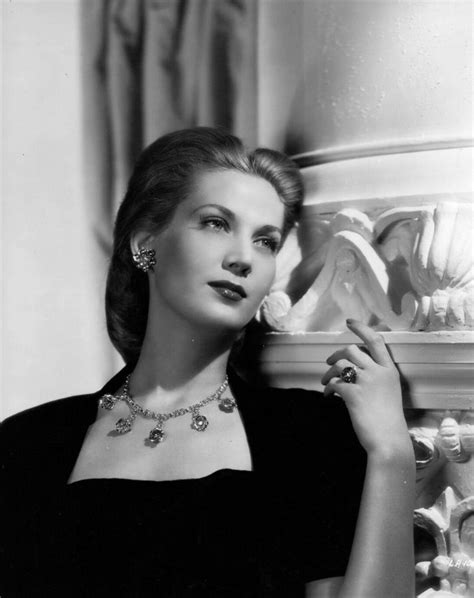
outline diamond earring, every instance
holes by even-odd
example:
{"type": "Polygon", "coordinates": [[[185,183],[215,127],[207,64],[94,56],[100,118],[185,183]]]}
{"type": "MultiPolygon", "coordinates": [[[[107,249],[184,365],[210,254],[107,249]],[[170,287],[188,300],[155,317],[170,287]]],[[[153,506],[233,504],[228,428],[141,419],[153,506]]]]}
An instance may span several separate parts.
{"type": "Polygon", "coordinates": [[[132,253],[132,257],[136,265],[136,267],[146,273],[151,269],[152,271],[154,265],[156,265],[155,253],[156,253],[154,249],[147,249],[144,247],[139,247],[139,251],[135,253],[132,253]]]}

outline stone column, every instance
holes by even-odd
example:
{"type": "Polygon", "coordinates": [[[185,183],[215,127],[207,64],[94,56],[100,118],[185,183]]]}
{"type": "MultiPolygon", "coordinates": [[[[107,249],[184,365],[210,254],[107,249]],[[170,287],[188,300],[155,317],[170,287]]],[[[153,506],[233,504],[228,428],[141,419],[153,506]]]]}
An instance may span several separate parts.
{"type": "Polygon", "coordinates": [[[327,355],[339,346],[357,340],[344,330],[346,317],[361,319],[381,331],[404,379],[406,415],[417,455],[418,477],[416,518],[418,595],[425,597],[437,595],[436,585],[448,595],[474,595],[474,339],[473,186],[472,3],[456,0],[424,1],[292,0],[261,3],[259,18],[259,143],[280,148],[292,154],[302,169],[307,191],[301,226],[282,254],[277,284],[262,309],[262,318],[276,332],[266,333],[259,366],[272,385],[319,388],[327,355]]]}

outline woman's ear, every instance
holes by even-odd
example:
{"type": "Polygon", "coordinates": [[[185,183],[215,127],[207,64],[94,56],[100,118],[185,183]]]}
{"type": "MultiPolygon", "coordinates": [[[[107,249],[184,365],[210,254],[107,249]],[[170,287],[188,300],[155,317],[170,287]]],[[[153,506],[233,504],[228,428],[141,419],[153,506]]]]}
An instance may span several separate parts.
{"type": "Polygon", "coordinates": [[[139,231],[131,235],[130,242],[130,248],[132,255],[138,253],[141,248],[152,249],[155,241],[154,235],[146,231],[139,231]]]}
{"type": "Polygon", "coordinates": [[[130,241],[130,247],[133,260],[137,268],[143,272],[146,273],[150,271],[153,272],[156,264],[156,252],[154,247],[155,241],[154,236],[149,233],[143,232],[132,234],[130,241]]]}

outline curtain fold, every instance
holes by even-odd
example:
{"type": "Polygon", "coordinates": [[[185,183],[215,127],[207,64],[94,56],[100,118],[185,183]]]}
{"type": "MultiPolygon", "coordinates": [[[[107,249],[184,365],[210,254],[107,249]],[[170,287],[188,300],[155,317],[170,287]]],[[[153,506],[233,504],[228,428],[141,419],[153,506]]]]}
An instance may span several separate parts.
{"type": "Polygon", "coordinates": [[[103,0],[82,3],[82,28],[86,153],[85,160],[88,206],[95,237],[104,252],[110,253],[113,218],[122,198],[135,160],[143,147],[166,132],[195,125],[223,126],[251,145],[256,143],[257,119],[257,63],[256,52],[257,0],[103,0]]]}

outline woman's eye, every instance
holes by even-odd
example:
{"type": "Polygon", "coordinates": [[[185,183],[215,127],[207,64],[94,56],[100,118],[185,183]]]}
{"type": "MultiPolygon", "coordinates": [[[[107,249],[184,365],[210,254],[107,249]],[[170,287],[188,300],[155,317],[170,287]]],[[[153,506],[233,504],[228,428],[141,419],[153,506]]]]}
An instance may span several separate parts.
{"type": "Polygon", "coordinates": [[[267,249],[273,253],[277,252],[279,247],[279,243],[276,239],[269,237],[264,237],[256,240],[257,244],[266,249],[267,249]]]}
{"type": "Polygon", "coordinates": [[[218,231],[223,230],[227,230],[228,228],[227,222],[223,219],[219,217],[203,217],[201,220],[201,225],[205,227],[213,229],[218,231]]]}

